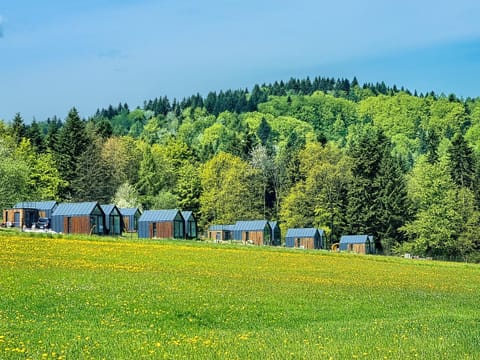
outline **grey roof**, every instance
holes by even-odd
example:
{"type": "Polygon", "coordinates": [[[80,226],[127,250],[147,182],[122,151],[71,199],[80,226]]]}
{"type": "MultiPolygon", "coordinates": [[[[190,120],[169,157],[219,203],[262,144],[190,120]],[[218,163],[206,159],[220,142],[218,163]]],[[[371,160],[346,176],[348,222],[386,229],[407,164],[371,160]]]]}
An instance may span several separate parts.
{"type": "Polygon", "coordinates": [[[179,212],[179,210],[175,209],[172,209],[168,210],[146,210],[140,217],[138,221],[142,222],[146,221],[147,222],[156,222],[173,221],[179,212]]]}
{"type": "Polygon", "coordinates": [[[51,216],[77,216],[90,215],[98,204],[97,202],[82,202],[78,203],[60,203],[51,216]]]}
{"type": "Polygon", "coordinates": [[[341,235],[340,243],[358,244],[362,244],[364,243],[373,241],[373,237],[369,235],[343,235],[342,237],[341,235]]]}
{"type": "Polygon", "coordinates": [[[137,208],[119,208],[119,212],[120,212],[122,216],[134,216],[137,211],[141,214],[140,210],[137,208]]]}
{"type": "Polygon", "coordinates": [[[192,216],[193,218],[193,212],[191,211],[182,211],[181,213],[184,219],[187,220],[192,216]]]}
{"type": "Polygon", "coordinates": [[[23,201],[25,202],[20,202],[16,204],[15,204],[13,208],[29,208],[41,210],[48,210],[52,209],[57,205],[57,201],[23,201]]]}
{"type": "Polygon", "coordinates": [[[319,229],[313,228],[291,228],[287,230],[286,237],[307,238],[311,238],[315,237],[316,233],[319,232],[322,236],[323,230],[319,231],[319,229]]]}
{"type": "Polygon", "coordinates": [[[232,231],[235,229],[235,225],[213,225],[209,226],[209,231],[232,231]]]}
{"type": "Polygon", "coordinates": [[[105,214],[105,215],[109,216],[116,206],[113,204],[103,204],[105,205],[100,205],[105,214]]]}
{"type": "Polygon", "coordinates": [[[267,220],[254,220],[250,221],[238,221],[236,222],[234,230],[237,231],[263,231],[268,222],[267,220]]]}

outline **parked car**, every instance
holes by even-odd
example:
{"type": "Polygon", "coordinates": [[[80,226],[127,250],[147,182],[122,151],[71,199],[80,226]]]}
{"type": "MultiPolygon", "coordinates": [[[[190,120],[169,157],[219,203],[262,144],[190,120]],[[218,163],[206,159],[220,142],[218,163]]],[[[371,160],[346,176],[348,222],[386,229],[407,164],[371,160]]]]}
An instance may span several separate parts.
{"type": "Polygon", "coordinates": [[[50,225],[50,222],[48,218],[46,218],[40,217],[37,222],[36,227],[40,229],[48,229],[50,225]]]}

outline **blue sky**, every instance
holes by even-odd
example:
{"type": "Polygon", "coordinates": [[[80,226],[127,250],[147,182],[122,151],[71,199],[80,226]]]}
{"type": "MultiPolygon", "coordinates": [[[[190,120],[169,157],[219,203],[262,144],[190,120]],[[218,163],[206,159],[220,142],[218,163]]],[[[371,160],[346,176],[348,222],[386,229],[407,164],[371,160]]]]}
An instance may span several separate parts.
{"type": "Polygon", "coordinates": [[[206,1],[156,0],[114,0],[51,1],[17,0],[0,3],[0,118],[10,122],[16,112],[20,112],[26,121],[43,120],[54,115],[64,118],[71,107],[76,106],[82,116],[92,115],[96,109],[125,102],[132,108],[146,100],[165,95],[171,99],[225,89],[252,88],[254,84],[288,79],[292,77],[321,76],[348,78],[357,77],[361,83],[381,81],[421,92],[432,91],[475,97],[480,96],[480,2],[476,0],[438,1],[342,0],[331,1],[317,0],[241,0],[206,1]]]}

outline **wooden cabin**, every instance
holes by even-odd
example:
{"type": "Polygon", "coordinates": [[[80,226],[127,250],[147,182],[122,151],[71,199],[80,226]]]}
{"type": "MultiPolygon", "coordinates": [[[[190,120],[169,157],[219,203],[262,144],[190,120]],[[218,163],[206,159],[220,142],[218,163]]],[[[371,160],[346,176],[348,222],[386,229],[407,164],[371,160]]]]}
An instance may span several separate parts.
{"type": "Polygon", "coordinates": [[[106,205],[100,205],[105,215],[105,233],[109,235],[115,235],[113,236],[121,235],[124,227],[123,224],[123,219],[121,214],[119,210],[116,206],[112,204],[106,205]]]}
{"type": "Polygon", "coordinates": [[[68,234],[88,234],[105,235],[105,215],[100,205],[96,202],[82,202],[80,203],[60,203],[52,214],[51,227],[53,231],[68,234]]]}
{"type": "Polygon", "coordinates": [[[257,245],[271,245],[271,237],[272,231],[268,221],[266,220],[254,220],[252,221],[237,221],[234,227],[233,234],[234,240],[241,240],[244,244],[249,243],[257,245]]]}
{"type": "Polygon", "coordinates": [[[208,229],[208,238],[217,241],[215,242],[233,240],[233,232],[235,225],[211,225],[208,229]]]}
{"type": "Polygon", "coordinates": [[[137,232],[138,230],[138,221],[141,215],[140,209],[136,208],[120,208],[119,210],[122,216],[123,220],[124,231],[129,232],[137,232]]]}
{"type": "Polygon", "coordinates": [[[343,235],[340,240],[339,247],[340,251],[349,251],[361,254],[375,254],[375,246],[373,240],[373,236],[367,235],[343,235]]]}
{"type": "Polygon", "coordinates": [[[37,209],[38,211],[38,216],[41,217],[50,219],[54,211],[58,205],[59,204],[55,201],[23,201],[25,202],[20,202],[14,205],[14,209],[37,209]]]}
{"type": "Polygon", "coordinates": [[[37,222],[39,217],[39,213],[37,209],[33,208],[14,208],[8,209],[3,210],[3,215],[2,215],[4,226],[10,227],[14,227],[21,228],[25,227],[30,228],[37,222]]]}
{"type": "Polygon", "coordinates": [[[166,238],[185,239],[185,221],[180,211],[176,209],[170,210],[146,210],[141,216],[138,221],[138,238],[161,238],[168,239],[166,238]]]}
{"type": "Polygon", "coordinates": [[[291,228],[287,230],[285,246],[287,247],[303,249],[323,249],[325,245],[325,234],[323,230],[314,228],[291,228]]]}
{"type": "Polygon", "coordinates": [[[197,222],[194,216],[192,211],[182,211],[181,213],[185,221],[185,237],[188,239],[194,239],[198,238],[197,227],[197,222]]]}

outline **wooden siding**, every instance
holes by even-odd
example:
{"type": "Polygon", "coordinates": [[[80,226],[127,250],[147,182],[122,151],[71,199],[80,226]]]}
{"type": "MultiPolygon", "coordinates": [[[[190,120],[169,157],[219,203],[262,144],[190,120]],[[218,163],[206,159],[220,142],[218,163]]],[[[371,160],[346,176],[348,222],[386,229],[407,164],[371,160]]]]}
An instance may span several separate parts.
{"type": "Polygon", "coordinates": [[[348,251],[351,251],[360,254],[367,254],[367,248],[366,244],[348,244],[348,251]]]}
{"type": "Polygon", "coordinates": [[[130,228],[129,224],[130,226],[130,217],[128,216],[123,216],[123,219],[124,231],[129,232],[131,232],[130,228]]]}
{"type": "Polygon", "coordinates": [[[264,243],[264,232],[262,231],[243,231],[242,234],[242,240],[245,244],[245,242],[250,242],[256,245],[263,245],[264,243]]]}
{"type": "MultiPolygon", "coordinates": [[[[63,232],[67,234],[90,234],[91,231],[90,218],[89,216],[77,217],[64,217],[63,222],[64,230],[63,232]]],[[[97,231],[92,232],[97,233],[97,231]]]]}
{"type": "Polygon", "coordinates": [[[315,249],[315,239],[313,238],[295,238],[294,241],[294,247],[296,248],[311,249],[315,249]]]}
{"type": "Polygon", "coordinates": [[[219,230],[215,230],[213,231],[209,231],[208,234],[208,238],[214,240],[219,241],[223,241],[232,240],[232,236],[231,231],[219,230]]]}
{"type": "Polygon", "coordinates": [[[173,238],[174,236],[173,229],[174,231],[173,223],[171,222],[159,222],[155,223],[149,223],[150,238],[173,238]]]}
{"type": "Polygon", "coordinates": [[[21,227],[24,225],[30,228],[38,219],[38,210],[34,209],[24,209],[20,208],[18,209],[9,209],[3,210],[3,216],[2,216],[4,224],[11,223],[15,227],[21,227]]]}

